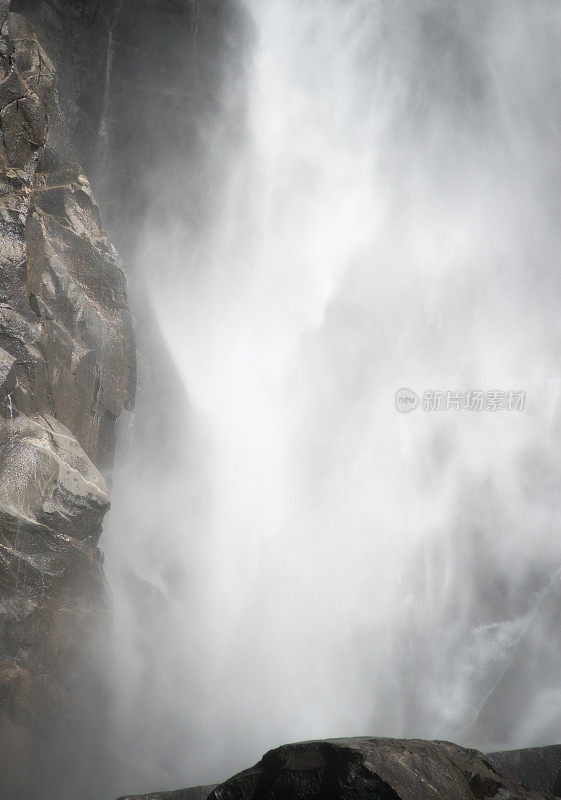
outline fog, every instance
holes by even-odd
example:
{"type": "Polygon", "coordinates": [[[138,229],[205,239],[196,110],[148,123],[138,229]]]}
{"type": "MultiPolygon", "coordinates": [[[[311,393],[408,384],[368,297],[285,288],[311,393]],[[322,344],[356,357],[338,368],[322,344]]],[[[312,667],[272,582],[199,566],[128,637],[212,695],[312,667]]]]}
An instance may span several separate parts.
{"type": "MultiPolygon", "coordinates": [[[[556,2],[431,2],[427,0],[244,0],[243,33],[221,67],[214,107],[192,120],[201,142],[190,158],[175,143],[168,153],[154,136],[154,157],[138,165],[138,181],[150,193],[135,230],[136,263],[129,267],[141,360],[137,412],[122,427],[113,485],[113,505],[102,541],[114,606],[111,666],[115,742],[122,761],[117,788],[129,792],[216,781],[254,762],[268,749],[287,741],[362,734],[450,739],[483,748],[526,746],[561,738],[561,686],[555,656],[542,656],[556,632],[544,624],[544,603],[561,567],[560,330],[561,9],[556,2]],[[447,392],[498,392],[524,392],[522,409],[445,409],[447,392]],[[421,404],[406,414],[396,409],[395,392],[404,386],[417,394],[421,404]],[[443,391],[441,410],[423,410],[423,392],[443,391]],[[512,671],[536,662],[542,667],[517,683],[512,671]],[[494,726],[481,723],[491,696],[494,726]]],[[[197,54],[198,25],[193,25],[184,46],[197,54]]]]}

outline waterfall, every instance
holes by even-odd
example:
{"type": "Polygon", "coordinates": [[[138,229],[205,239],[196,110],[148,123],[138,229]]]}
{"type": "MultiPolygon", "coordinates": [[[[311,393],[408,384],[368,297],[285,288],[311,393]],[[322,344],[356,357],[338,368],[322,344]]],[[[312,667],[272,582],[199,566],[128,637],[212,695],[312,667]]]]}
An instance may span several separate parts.
{"type": "Polygon", "coordinates": [[[123,6],[124,0],[119,0],[108,30],[105,69],[104,87],[101,113],[99,126],[97,148],[97,159],[98,169],[101,175],[107,167],[107,152],[109,132],[109,119],[112,85],[113,64],[115,51],[114,33],[118,24],[123,6]]]}
{"type": "MultiPolygon", "coordinates": [[[[561,283],[558,218],[560,117],[553,98],[559,90],[561,10],[548,4],[363,0],[245,0],[255,33],[245,58],[247,103],[241,144],[224,154],[220,130],[207,137],[207,156],[218,164],[213,218],[193,242],[195,224],[186,211],[189,186],[178,163],[168,205],[156,225],[147,214],[140,245],[152,306],[187,398],[172,422],[186,457],[151,475],[126,512],[113,510],[114,545],[107,541],[108,569],[124,569],[149,586],[166,612],[138,615],[128,592],[117,586],[117,637],[124,656],[120,715],[130,724],[138,708],[171,721],[155,743],[149,734],[142,747],[166,770],[179,758],[191,784],[222,777],[284,741],[365,734],[459,738],[505,669],[561,559],[558,369],[561,339],[557,319],[561,283]],[[418,406],[405,414],[395,405],[397,390],[407,389],[418,406]],[[157,676],[157,697],[145,698],[150,675],[157,676]]],[[[532,744],[514,728],[501,746],[532,744]]]]}

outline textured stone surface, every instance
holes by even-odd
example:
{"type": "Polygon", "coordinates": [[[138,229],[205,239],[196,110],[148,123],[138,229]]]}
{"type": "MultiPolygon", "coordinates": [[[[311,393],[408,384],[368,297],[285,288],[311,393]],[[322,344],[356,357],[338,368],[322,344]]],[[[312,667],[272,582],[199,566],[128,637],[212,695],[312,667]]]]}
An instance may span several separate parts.
{"type": "MultiPolygon", "coordinates": [[[[222,131],[216,149],[234,146],[243,98],[228,74],[242,59],[239,34],[244,6],[235,0],[12,0],[2,43],[0,108],[16,103],[4,113],[6,137],[0,180],[0,256],[11,268],[0,272],[0,402],[4,419],[20,414],[32,419],[45,414],[61,422],[103,474],[110,471],[116,416],[131,401],[134,379],[132,335],[124,301],[124,282],[113,252],[102,231],[88,179],[101,206],[102,217],[130,271],[141,268],[144,244],[138,229],[148,206],[154,226],[165,223],[168,205],[177,199],[177,171],[180,166],[198,225],[210,220],[217,197],[208,176],[222,167],[211,157],[201,169],[210,130],[222,131]]],[[[55,708],[72,708],[69,638],[81,643],[73,649],[84,661],[83,635],[93,630],[103,585],[100,555],[92,548],[92,561],[83,570],[73,593],[65,592],[78,567],[69,565],[64,575],[53,580],[44,603],[27,617],[37,639],[9,661],[33,676],[46,662],[50,677],[56,674],[55,708]],[[39,646],[39,641],[55,642],[54,628],[61,636],[59,670],[39,646]],[[54,610],[64,594],[65,628],[54,610]]],[[[162,369],[162,347],[144,311],[151,304],[142,297],[136,305],[144,325],[144,362],[151,361],[150,384],[134,422],[137,445],[133,481],[140,494],[153,491],[152,482],[184,458],[169,411],[172,395],[184,391],[180,380],[168,365],[162,369]],[[148,445],[154,433],[162,443],[156,458],[148,445]]],[[[7,711],[0,728],[8,742],[21,768],[29,751],[29,725],[7,711]]],[[[98,760],[97,780],[81,779],[79,797],[97,799],[94,784],[112,771],[111,758],[121,759],[117,773],[135,769],[125,747],[98,760]]],[[[78,796],[69,771],[52,769],[56,800],[78,796]]],[[[85,764],[82,752],[89,752],[90,775],[96,775],[96,756],[89,744],[77,744],[64,763],[85,764]]],[[[168,733],[155,758],[165,765],[171,759],[168,733]]],[[[101,704],[84,700],[83,729],[101,704]]],[[[139,748],[140,726],[130,725],[134,753],[139,748]]],[[[147,604],[145,596],[134,610],[141,619],[147,604]]],[[[128,783],[118,780],[110,794],[122,792],[128,783]]],[[[135,514],[125,517],[131,526],[143,507],[136,503],[135,514]]],[[[11,698],[25,681],[13,678],[11,698]]],[[[146,692],[149,703],[157,704],[157,693],[146,692]]],[[[4,23],[8,5],[0,0],[4,23]]],[[[37,795],[47,797],[37,779],[37,795]]],[[[87,657],[95,661],[98,647],[87,657]]]]}
{"type": "Polygon", "coordinates": [[[32,589],[37,588],[31,576],[25,577],[26,570],[39,571],[44,578],[59,576],[64,570],[70,550],[83,552],[95,546],[101,532],[102,519],[110,503],[103,477],[85,455],[73,435],[53,418],[45,414],[32,419],[19,415],[0,432],[0,457],[3,466],[0,475],[0,544],[3,565],[8,574],[2,576],[4,589],[0,601],[0,606],[8,616],[17,619],[25,614],[30,598],[29,591],[22,595],[18,590],[18,581],[32,589]],[[13,590],[15,604],[8,609],[8,590],[13,590]]]}
{"type": "MultiPolygon", "coordinates": [[[[513,775],[499,772],[485,755],[475,750],[466,749],[452,743],[374,738],[354,738],[289,744],[268,752],[258,764],[215,787],[208,796],[210,800],[469,800],[499,797],[503,800],[544,800],[549,794],[530,791],[513,775]]],[[[201,790],[201,786],[179,792],[147,795],[143,800],[205,800],[188,793],[201,790]]],[[[142,800],[129,796],[121,800],[142,800]]]]}
{"type": "Polygon", "coordinates": [[[92,641],[103,622],[105,604],[102,560],[97,545],[109,500],[104,474],[110,471],[113,457],[116,421],[122,410],[132,406],[135,383],[135,349],[123,271],[104,231],[89,182],[77,164],[66,162],[55,152],[63,125],[56,102],[57,71],[27,20],[0,1],[0,621],[0,783],[3,797],[40,797],[50,780],[56,785],[66,759],[73,759],[71,743],[82,725],[84,705],[90,703],[95,721],[101,695],[96,689],[97,653],[92,641]]]}
{"type": "Polygon", "coordinates": [[[494,767],[501,772],[509,773],[515,776],[528,788],[547,795],[561,796],[561,745],[547,746],[505,751],[501,752],[489,753],[487,757],[494,767]]]}

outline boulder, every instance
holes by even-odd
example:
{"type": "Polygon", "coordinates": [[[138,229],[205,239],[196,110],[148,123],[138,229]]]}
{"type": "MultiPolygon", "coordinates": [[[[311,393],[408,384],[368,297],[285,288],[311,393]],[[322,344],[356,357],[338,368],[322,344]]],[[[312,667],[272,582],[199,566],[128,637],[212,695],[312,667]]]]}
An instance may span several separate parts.
{"type": "MultiPolygon", "coordinates": [[[[259,763],[216,786],[208,796],[208,800],[480,800],[487,798],[506,800],[545,800],[549,793],[535,792],[524,786],[514,775],[499,771],[488,757],[478,751],[464,748],[450,742],[360,737],[288,744],[268,752],[259,763]]],[[[198,787],[179,792],[145,795],[142,800],[204,800],[202,796],[189,794],[209,787],[198,787]]],[[[141,797],[127,797],[120,800],[141,800],[141,797]]]]}

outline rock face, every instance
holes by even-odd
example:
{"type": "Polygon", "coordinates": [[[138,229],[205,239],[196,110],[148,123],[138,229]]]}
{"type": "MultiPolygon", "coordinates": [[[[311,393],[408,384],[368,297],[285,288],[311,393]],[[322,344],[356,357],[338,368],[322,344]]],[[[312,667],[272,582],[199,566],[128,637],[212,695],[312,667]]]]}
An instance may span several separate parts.
{"type": "MultiPolygon", "coordinates": [[[[374,738],[353,738],[289,744],[268,752],[257,765],[240,773],[214,788],[209,787],[208,800],[329,800],[469,800],[499,797],[503,800],[545,800],[549,793],[536,793],[527,788],[513,775],[499,770],[482,753],[447,742],[374,738]]],[[[143,800],[203,800],[190,794],[206,787],[198,787],[190,790],[145,796],[143,800]]],[[[130,797],[120,800],[141,800],[130,797]]]]}
{"type": "MultiPolygon", "coordinates": [[[[151,223],[158,226],[177,197],[177,170],[180,165],[198,221],[211,218],[216,196],[210,176],[222,168],[214,157],[204,159],[209,131],[223,130],[217,150],[235,145],[241,106],[239,82],[223,79],[228,70],[239,71],[243,53],[236,30],[243,28],[243,3],[233,0],[13,0],[0,0],[2,33],[0,109],[16,100],[2,115],[0,224],[3,267],[0,282],[0,426],[10,433],[2,453],[9,450],[15,418],[64,426],[82,451],[86,472],[93,464],[99,471],[93,483],[101,487],[112,460],[116,417],[132,400],[134,385],[134,349],[122,273],[101,227],[89,180],[109,229],[129,269],[139,271],[144,247],[140,234],[148,209],[151,223]],[[228,127],[221,124],[230,106],[228,127]]],[[[65,543],[35,526],[53,539],[47,547],[56,550],[56,567],[26,573],[26,584],[13,578],[12,566],[0,567],[1,594],[20,614],[0,622],[8,632],[2,638],[0,681],[0,785],[10,797],[31,797],[32,787],[21,785],[23,775],[33,775],[39,797],[73,798],[78,795],[67,765],[93,760],[91,748],[74,735],[74,720],[82,731],[88,723],[100,740],[104,724],[96,718],[101,690],[94,679],[103,646],[96,639],[96,629],[104,624],[104,591],[102,565],[94,534],[65,543]],[[53,763],[47,778],[37,770],[37,761],[53,763]]],[[[184,456],[169,412],[172,394],[181,399],[175,419],[184,419],[183,387],[171,364],[164,362],[155,323],[147,323],[148,301],[135,302],[143,321],[143,396],[135,418],[135,498],[129,505],[142,517],[137,498],[184,456]],[[152,451],[152,436],[167,437],[156,456],[152,451]]],[[[132,734],[129,752],[123,745],[103,761],[104,775],[113,756],[135,771],[128,753],[138,751],[157,716],[145,712],[158,704],[156,693],[146,692],[135,724],[123,715],[132,734]]],[[[162,738],[155,759],[167,763],[175,733],[162,738]]],[[[130,600],[136,623],[147,605],[130,600]]],[[[127,781],[107,779],[117,795],[127,781]]],[[[91,797],[104,792],[91,781],[91,797]]],[[[43,525],[42,499],[36,510],[43,525]]],[[[136,295],[145,291],[136,279],[136,295]]],[[[136,517],[124,514],[128,525],[136,517]]]]}
{"type": "Polygon", "coordinates": [[[526,786],[535,791],[556,796],[561,796],[561,745],[554,745],[491,753],[487,754],[488,759],[498,771],[513,774],[526,786]]]}
{"type": "Polygon", "coordinates": [[[0,341],[0,782],[2,797],[34,797],[34,783],[44,792],[49,771],[58,772],[62,763],[56,759],[80,715],[80,702],[92,701],[95,666],[88,642],[103,615],[104,593],[101,555],[97,546],[109,500],[105,477],[112,464],[117,416],[133,402],[135,379],[135,349],[124,275],[102,227],[89,182],[77,164],[64,162],[53,149],[49,131],[52,120],[60,125],[54,95],[57,73],[28,22],[0,0],[0,341]]]}

